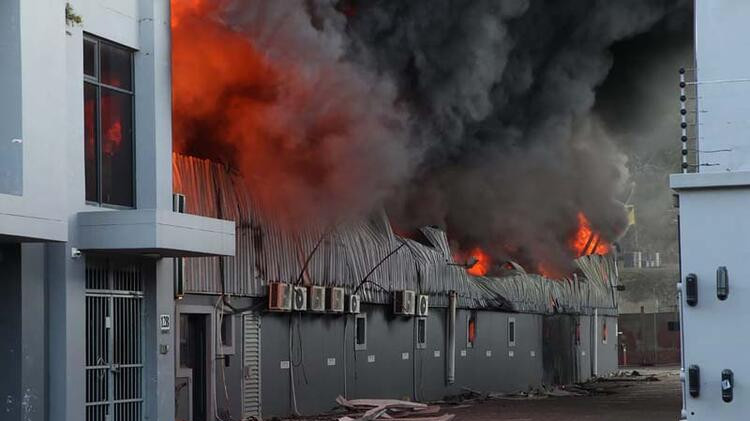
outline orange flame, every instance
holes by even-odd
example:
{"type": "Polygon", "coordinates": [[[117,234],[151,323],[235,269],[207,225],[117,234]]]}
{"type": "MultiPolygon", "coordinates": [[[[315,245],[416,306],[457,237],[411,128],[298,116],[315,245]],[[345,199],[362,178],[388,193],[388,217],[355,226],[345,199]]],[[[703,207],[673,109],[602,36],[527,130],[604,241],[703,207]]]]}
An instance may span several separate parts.
{"type": "Polygon", "coordinates": [[[474,258],[478,260],[473,266],[467,269],[468,273],[475,276],[483,276],[487,274],[490,268],[491,264],[491,260],[490,256],[486,253],[479,247],[475,247],[471,252],[469,256],[474,258]]]}
{"type": "MultiPolygon", "coordinates": [[[[401,165],[392,159],[393,155],[405,153],[405,140],[392,136],[402,130],[392,103],[390,90],[374,89],[369,76],[358,73],[355,68],[329,56],[335,53],[325,50],[320,40],[298,39],[266,21],[267,27],[233,27],[223,22],[222,17],[227,2],[222,0],[171,0],[173,121],[174,150],[179,153],[222,162],[239,171],[248,189],[263,211],[288,224],[307,223],[311,218],[339,219],[350,214],[367,213],[406,172],[406,168],[381,171],[383,165],[401,165]],[[303,48],[307,49],[313,60],[296,56],[303,48]]],[[[256,6],[259,14],[270,13],[265,6],[256,6]]]]}
{"type": "Polygon", "coordinates": [[[578,220],[578,228],[576,232],[569,242],[571,249],[575,252],[577,257],[594,254],[603,255],[609,253],[609,246],[599,233],[594,231],[587,217],[582,211],[577,214],[578,220]]]}

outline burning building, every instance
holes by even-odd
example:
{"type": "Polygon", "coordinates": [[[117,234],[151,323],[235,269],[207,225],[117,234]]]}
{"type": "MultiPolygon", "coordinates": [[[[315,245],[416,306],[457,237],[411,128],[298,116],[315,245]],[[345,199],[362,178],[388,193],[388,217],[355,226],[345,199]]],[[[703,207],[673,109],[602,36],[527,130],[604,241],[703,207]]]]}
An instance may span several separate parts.
{"type": "Polygon", "coordinates": [[[595,88],[608,72],[607,47],[617,40],[646,29],[679,2],[638,0],[623,7],[603,2],[493,1],[369,2],[156,0],[44,1],[3,0],[0,4],[0,314],[0,394],[5,397],[5,418],[72,421],[204,419],[315,412],[328,409],[336,396],[406,396],[424,401],[459,392],[462,386],[485,390],[515,390],[546,383],[566,383],[613,370],[617,271],[609,256],[596,253],[622,229],[624,214],[616,196],[626,178],[622,155],[591,111],[595,88]],[[590,231],[580,251],[569,246],[582,225],[590,231]],[[453,254],[466,250],[479,257],[469,270],[453,254]],[[415,237],[394,234],[391,224],[418,231],[415,237]],[[561,38],[559,31],[580,28],[561,38]]]}
{"type": "Polygon", "coordinates": [[[424,226],[420,241],[395,234],[385,213],[332,226],[307,226],[304,231],[288,231],[280,221],[261,212],[257,199],[249,194],[241,177],[221,164],[182,155],[174,155],[175,192],[186,195],[186,211],[206,216],[227,218],[237,222],[235,257],[185,259],[175,314],[177,324],[176,415],[182,420],[203,410],[228,418],[317,413],[330,409],[337,395],[356,397],[404,397],[426,401],[460,393],[463,387],[491,391],[517,391],[545,384],[581,381],[617,370],[616,338],[606,332],[617,332],[615,289],[617,273],[611,256],[587,255],[578,259],[579,275],[553,280],[515,268],[498,277],[473,276],[462,262],[455,262],[444,230],[424,226]],[[208,388],[188,387],[200,383],[208,388]]]}

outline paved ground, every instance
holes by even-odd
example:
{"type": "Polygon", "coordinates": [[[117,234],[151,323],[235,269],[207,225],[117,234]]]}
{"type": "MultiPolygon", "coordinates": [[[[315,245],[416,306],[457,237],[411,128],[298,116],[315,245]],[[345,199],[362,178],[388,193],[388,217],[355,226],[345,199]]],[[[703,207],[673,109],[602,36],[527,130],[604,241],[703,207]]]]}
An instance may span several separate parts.
{"type": "MultiPolygon", "coordinates": [[[[505,399],[471,400],[450,404],[440,403],[444,413],[456,414],[454,421],[676,421],[679,417],[681,406],[681,396],[678,369],[638,369],[640,376],[612,378],[584,385],[584,389],[593,391],[591,395],[583,396],[550,397],[531,399],[505,399]],[[655,378],[648,381],[649,376],[655,378]]],[[[297,420],[335,421],[341,416],[329,415],[312,418],[297,418],[297,420]]]]}
{"type": "Polygon", "coordinates": [[[491,400],[463,409],[454,409],[446,408],[449,412],[457,414],[456,421],[551,421],[676,421],[679,417],[681,406],[681,396],[678,369],[665,370],[637,369],[642,375],[641,379],[650,374],[655,374],[658,381],[638,381],[638,377],[628,378],[620,380],[614,379],[597,383],[595,387],[600,392],[592,396],[576,397],[559,397],[536,400],[491,400]]]}

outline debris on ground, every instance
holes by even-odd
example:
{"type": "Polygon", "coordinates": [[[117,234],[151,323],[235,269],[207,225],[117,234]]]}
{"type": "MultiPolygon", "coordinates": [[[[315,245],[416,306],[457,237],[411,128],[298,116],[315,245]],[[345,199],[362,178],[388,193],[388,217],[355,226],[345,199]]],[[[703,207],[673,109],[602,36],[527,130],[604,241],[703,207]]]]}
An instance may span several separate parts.
{"type": "Polygon", "coordinates": [[[639,383],[665,380],[669,374],[643,373],[634,370],[618,372],[606,377],[597,377],[587,382],[575,384],[553,386],[543,385],[526,390],[509,393],[488,393],[465,387],[459,393],[428,404],[405,400],[385,399],[347,399],[341,396],[336,399],[338,408],[326,414],[315,417],[294,418],[297,421],[374,421],[379,420],[402,421],[451,421],[455,415],[451,413],[442,413],[447,407],[460,413],[487,402],[496,401],[520,401],[575,397],[603,396],[616,394],[630,388],[637,387],[639,383]]]}
{"type": "Polygon", "coordinates": [[[650,374],[646,376],[642,375],[639,371],[635,370],[621,370],[607,377],[596,377],[589,382],[601,382],[614,381],[618,382],[629,381],[643,382],[660,381],[660,380],[656,374],[650,374]]]}
{"type": "Polygon", "coordinates": [[[358,399],[348,400],[341,396],[335,400],[340,406],[353,412],[337,419],[340,421],[366,421],[390,419],[396,419],[402,421],[449,421],[455,418],[453,414],[436,415],[442,411],[440,405],[430,405],[407,401],[387,399],[358,399]]]}

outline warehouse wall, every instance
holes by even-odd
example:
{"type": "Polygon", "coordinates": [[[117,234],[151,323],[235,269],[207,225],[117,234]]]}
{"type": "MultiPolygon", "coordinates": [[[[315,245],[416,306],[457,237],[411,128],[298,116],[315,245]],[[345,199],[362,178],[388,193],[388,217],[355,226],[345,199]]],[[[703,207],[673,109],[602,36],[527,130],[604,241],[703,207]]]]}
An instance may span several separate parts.
{"type": "MultiPolygon", "coordinates": [[[[367,350],[354,351],[354,316],[301,315],[300,332],[294,331],[295,353],[301,336],[303,346],[302,363],[294,367],[297,408],[303,414],[320,413],[334,408],[336,396],[345,394],[349,397],[396,398],[434,400],[463,392],[463,387],[483,391],[514,391],[540,385],[542,380],[541,330],[542,316],[523,314],[509,314],[486,311],[477,311],[477,338],[474,348],[467,348],[467,321],[471,311],[459,310],[457,316],[456,347],[456,381],[454,385],[446,385],[446,315],[444,309],[431,308],[427,323],[427,348],[416,349],[416,318],[393,317],[388,306],[363,306],[363,312],[367,313],[367,350]],[[516,318],[516,346],[508,347],[508,317],[516,318]]],[[[262,325],[262,399],[264,417],[291,413],[289,370],[282,367],[282,362],[289,361],[289,331],[290,315],[265,313],[262,325]]]]}
{"type": "MultiPolygon", "coordinates": [[[[465,392],[465,388],[486,392],[507,392],[523,390],[554,382],[569,383],[576,374],[583,380],[590,378],[593,360],[574,357],[585,351],[587,357],[592,351],[592,318],[567,315],[547,316],[458,309],[456,324],[456,375],[454,384],[446,385],[447,317],[445,308],[431,308],[427,322],[427,345],[425,349],[416,349],[416,317],[394,317],[389,306],[363,305],[362,310],[367,316],[367,349],[354,351],[355,316],[351,315],[317,315],[309,313],[266,313],[264,300],[232,298],[234,308],[260,308],[262,312],[261,333],[261,396],[263,417],[290,415],[293,411],[290,384],[290,364],[293,371],[297,410],[302,414],[316,414],[334,409],[338,394],[354,398],[396,398],[430,401],[465,392]],[[467,347],[468,319],[473,313],[477,316],[477,333],[474,347],[467,347]],[[508,325],[510,317],[516,320],[515,346],[508,343],[508,325]],[[574,346],[575,326],[581,322],[581,344],[574,346]],[[290,324],[292,348],[290,357],[290,324]]],[[[226,360],[217,355],[215,370],[216,407],[220,415],[240,416],[242,408],[243,366],[242,357],[242,315],[234,315],[234,345],[226,360]]],[[[179,302],[178,308],[215,307],[217,297],[208,295],[189,295],[179,302]]],[[[616,366],[616,346],[602,345],[598,351],[600,371],[616,366]]],[[[615,326],[610,325],[608,345],[615,341],[615,326]]]]}
{"type": "Polygon", "coordinates": [[[574,382],[577,374],[577,348],[575,341],[577,319],[573,316],[559,314],[543,317],[543,365],[544,371],[543,380],[544,384],[565,384],[574,382]]]}
{"type": "Polygon", "coordinates": [[[593,343],[594,339],[592,336],[594,330],[593,317],[589,316],[567,316],[574,318],[578,324],[579,334],[579,340],[576,348],[576,369],[577,367],[575,382],[582,382],[591,378],[593,371],[593,343]]]}

